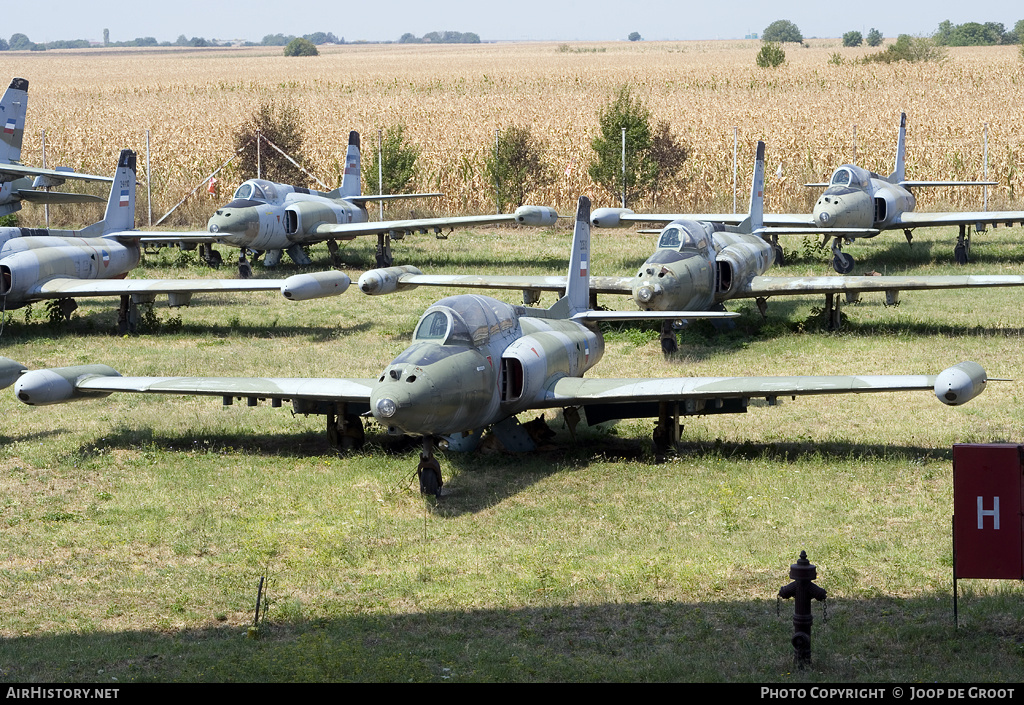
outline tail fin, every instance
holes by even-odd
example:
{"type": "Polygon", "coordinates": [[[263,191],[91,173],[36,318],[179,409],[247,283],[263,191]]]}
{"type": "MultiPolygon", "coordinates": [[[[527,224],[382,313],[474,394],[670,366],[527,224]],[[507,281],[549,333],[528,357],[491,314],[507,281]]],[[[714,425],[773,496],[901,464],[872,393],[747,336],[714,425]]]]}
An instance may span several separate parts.
{"type": "Polygon", "coordinates": [[[585,196],[579,197],[574,229],[574,237],[570,255],[569,268],[566,281],[566,294],[549,310],[554,314],[568,318],[578,313],[590,310],[590,221],[591,201],[585,196]]]}
{"type": "Polygon", "coordinates": [[[112,232],[133,230],[135,226],[136,164],[136,153],[129,149],[123,149],[120,155],[103,220],[88,227],[81,231],[81,236],[92,237],[104,235],[112,232]]]}
{"type": "Polygon", "coordinates": [[[0,163],[11,163],[20,161],[27,107],[28,87],[29,83],[26,79],[14,78],[0,100],[0,163]]]}
{"type": "Polygon", "coordinates": [[[758,141],[753,173],[748,216],[738,227],[741,232],[752,233],[764,227],[763,215],[764,211],[764,175],[765,145],[764,141],[758,141]]]}
{"type": "Polygon", "coordinates": [[[358,131],[350,131],[342,183],[336,195],[341,196],[361,196],[360,152],[360,137],[358,131]]]}
{"type": "Polygon", "coordinates": [[[890,175],[889,180],[894,183],[899,183],[905,181],[905,149],[906,127],[906,116],[905,112],[901,114],[901,119],[898,137],[895,166],[894,172],[890,175]]]}

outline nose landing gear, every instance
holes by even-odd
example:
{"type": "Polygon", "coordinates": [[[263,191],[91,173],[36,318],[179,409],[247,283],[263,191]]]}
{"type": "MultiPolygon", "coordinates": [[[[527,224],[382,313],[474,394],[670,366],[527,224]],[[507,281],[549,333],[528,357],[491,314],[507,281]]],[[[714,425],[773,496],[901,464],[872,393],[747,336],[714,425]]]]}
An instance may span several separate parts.
{"type": "Polygon", "coordinates": [[[432,438],[426,437],[423,440],[423,448],[420,455],[420,459],[417,469],[421,494],[431,494],[439,498],[443,484],[439,462],[434,456],[434,443],[432,438]]]}

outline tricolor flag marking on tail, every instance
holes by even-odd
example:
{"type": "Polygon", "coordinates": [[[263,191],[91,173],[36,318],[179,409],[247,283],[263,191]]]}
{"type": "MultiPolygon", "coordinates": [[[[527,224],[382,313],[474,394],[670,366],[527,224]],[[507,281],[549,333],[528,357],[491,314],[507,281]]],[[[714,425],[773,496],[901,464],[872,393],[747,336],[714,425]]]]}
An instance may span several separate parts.
{"type": "Polygon", "coordinates": [[[4,129],[4,134],[13,134],[15,130],[16,126],[16,122],[14,118],[9,118],[5,124],[4,129]]]}
{"type": "Polygon", "coordinates": [[[587,276],[588,266],[588,261],[584,259],[580,263],[580,276],[587,276]]]}
{"type": "Polygon", "coordinates": [[[119,202],[119,207],[127,207],[129,203],[129,189],[122,189],[120,193],[119,202]]]}

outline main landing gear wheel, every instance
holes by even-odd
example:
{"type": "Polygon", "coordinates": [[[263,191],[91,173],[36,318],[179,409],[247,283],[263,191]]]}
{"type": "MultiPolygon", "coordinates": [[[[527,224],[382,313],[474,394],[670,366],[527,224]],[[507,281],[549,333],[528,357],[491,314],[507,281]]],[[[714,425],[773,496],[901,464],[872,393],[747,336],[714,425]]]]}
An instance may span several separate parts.
{"type": "Polygon", "coordinates": [[[840,274],[848,274],[854,269],[854,260],[848,253],[839,252],[834,255],[832,262],[832,266],[835,271],[840,274]]]}
{"type": "Polygon", "coordinates": [[[962,244],[957,244],[954,249],[954,256],[955,260],[958,265],[966,265],[968,262],[968,256],[966,246],[962,244]]]}
{"type": "Polygon", "coordinates": [[[954,254],[955,260],[958,265],[964,265],[968,263],[970,257],[971,245],[971,234],[969,226],[962,224],[959,227],[959,233],[957,238],[957,242],[954,248],[954,254]]]}

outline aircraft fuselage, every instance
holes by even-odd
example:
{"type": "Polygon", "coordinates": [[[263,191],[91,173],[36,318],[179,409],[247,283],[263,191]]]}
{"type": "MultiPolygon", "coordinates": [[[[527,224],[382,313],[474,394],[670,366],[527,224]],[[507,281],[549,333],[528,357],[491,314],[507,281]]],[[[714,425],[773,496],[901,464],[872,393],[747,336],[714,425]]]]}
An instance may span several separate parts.
{"type": "Polygon", "coordinates": [[[895,228],[901,214],[913,211],[916,205],[916,198],[905,187],[891,182],[882,176],[853,165],[845,165],[836,170],[828,187],[819,198],[814,208],[813,219],[818,226],[825,228],[855,228],[885,230],[895,228]]]}
{"type": "Polygon", "coordinates": [[[52,235],[42,237],[21,237],[8,240],[0,250],[0,296],[6,297],[7,308],[17,308],[31,301],[30,292],[40,284],[57,277],[81,279],[113,279],[123,277],[140,262],[140,248],[136,245],[125,244],[110,238],[59,237],[52,235]]]}
{"type": "Polygon", "coordinates": [[[316,226],[367,222],[369,216],[364,208],[341,197],[336,198],[322,192],[255,179],[243,183],[236,192],[233,200],[215,212],[208,222],[208,230],[222,238],[224,242],[235,247],[261,251],[286,249],[296,244],[303,245],[323,239],[316,232],[316,226]]]}
{"type": "Polygon", "coordinates": [[[385,368],[370,395],[370,408],[374,418],[391,432],[427,436],[445,436],[481,429],[523,411],[542,406],[550,384],[562,377],[579,377],[596,364],[604,353],[603,337],[595,330],[570,320],[529,316],[526,309],[483,296],[466,294],[443,299],[425,311],[413,335],[413,344],[385,368]]]}
{"type": "Polygon", "coordinates": [[[665,227],[659,237],[658,249],[645,261],[633,279],[632,294],[635,303],[643,310],[657,311],[706,310],[743,290],[753,277],[763,274],[775,262],[772,245],[756,235],[726,231],[722,225],[698,221],[677,220],[665,227]]]}

